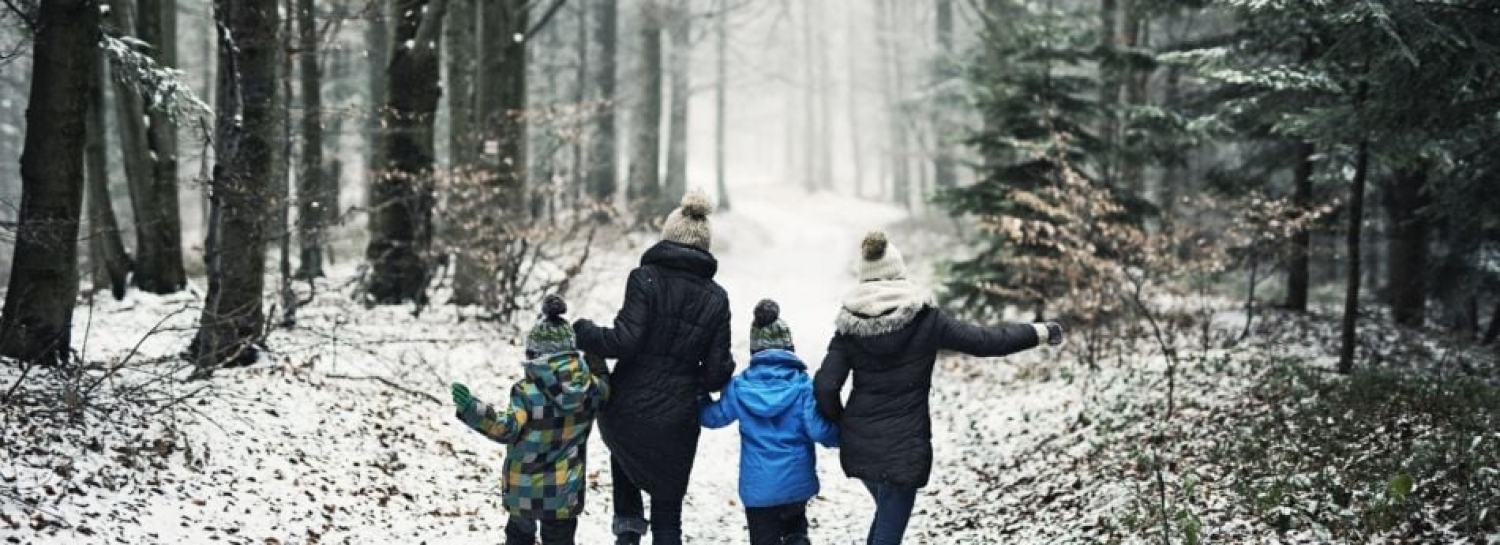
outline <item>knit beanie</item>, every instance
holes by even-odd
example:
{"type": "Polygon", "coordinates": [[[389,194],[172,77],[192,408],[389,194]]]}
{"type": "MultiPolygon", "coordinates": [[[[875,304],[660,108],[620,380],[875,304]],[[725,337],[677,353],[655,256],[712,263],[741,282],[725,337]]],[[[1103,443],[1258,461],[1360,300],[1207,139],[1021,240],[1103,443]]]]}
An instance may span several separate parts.
{"type": "Polygon", "coordinates": [[[752,354],[769,349],[795,350],[791,331],[785,322],[779,318],[779,304],[769,299],[764,299],[757,304],[753,312],[754,319],[751,330],[751,341],[750,350],[752,354]]]}
{"type": "Polygon", "coordinates": [[[907,268],[901,253],[894,245],[890,243],[885,233],[881,231],[873,231],[866,235],[861,244],[861,258],[857,268],[860,281],[905,279],[907,275],[907,268]]]}
{"type": "Polygon", "coordinates": [[[576,350],[575,334],[571,325],[561,317],[567,312],[567,304],[560,296],[553,294],[545,297],[542,307],[543,314],[527,335],[526,346],[528,356],[532,358],[568,352],[576,350]]]}
{"type": "Polygon", "coordinates": [[[663,226],[662,239],[698,248],[706,252],[710,251],[712,234],[708,216],[714,208],[708,196],[698,189],[693,189],[684,195],[679,206],[668,215],[663,226]]]}

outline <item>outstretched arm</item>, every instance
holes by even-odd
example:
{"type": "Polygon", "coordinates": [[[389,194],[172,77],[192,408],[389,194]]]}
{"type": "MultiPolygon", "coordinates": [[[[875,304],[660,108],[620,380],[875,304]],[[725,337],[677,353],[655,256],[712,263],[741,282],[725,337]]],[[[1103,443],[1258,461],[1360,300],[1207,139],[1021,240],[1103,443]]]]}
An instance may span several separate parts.
{"type": "MultiPolygon", "coordinates": [[[[497,410],[493,407],[475,398],[471,398],[460,410],[459,417],[467,426],[494,441],[509,445],[514,443],[519,437],[528,417],[528,412],[524,396],[519,384],[512,388],[509,406],[501,410],[497,410]]],[[[458,390],[463,385],[455,385],[455,400],[459,397],[458,390]]]]}
{"type": "Polygon", "coordinates": [[[630,358],[638,353],[644,340],[644,334],[650,319],[650,312],[647,291],[655,281],[650,274],[639,268],[632,272],[628,278],[624,303],[613,322],[614,328],[602,327],[587,319],[578,320],[574,325],[578,347],[585,352],[608,358],[630,358]]]}
{"type": "Polygon", "coordinates": [[[958,320],[945,313],[940,313],[938,318],[939,348],[956,351],[978,357],[995,357],[1004,356],[1039,346],[1046,337],[1046,329],[1037,327],[1031,324],[1018,324],[995,328],[981,327],[958,320]]]}
{"type": "Polygon", "coordinates": [[[845,346],[840,337],[836,336],[830,343],[827,353],[821,367],[815,375],[814,390],[818,411],[826,418],[835,423],[841,420],[844,408],[841,396],[843,387],[851,371],[845,346]]]}

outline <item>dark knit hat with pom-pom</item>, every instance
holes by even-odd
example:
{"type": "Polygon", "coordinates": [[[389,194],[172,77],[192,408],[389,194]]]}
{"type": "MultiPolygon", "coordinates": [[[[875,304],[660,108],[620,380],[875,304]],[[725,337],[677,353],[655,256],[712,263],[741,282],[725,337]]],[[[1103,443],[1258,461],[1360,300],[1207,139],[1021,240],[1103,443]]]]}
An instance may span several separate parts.
{"type": "Polygon", "coordinates": [[[711,250],[712,231],[708,218],[714,207],[708,196],[700,190],[694,189],[684,195],[678,208],[671,212],[663,224],[662,239],[694,247],[706,252],[711,250]]]}
{"type": "Polygon", "coordinates": [[[861,258],[857,268],[860,280],[864,282],[882,280],[890,280],[905,279],[907,275],[907,268],[901,253],[889,240],[886,234],[881,231],[871,231],[863,240],[861,244],[861,258]]]}
{"type": "Polygon", "coordinates": [[[753,312],[754,319],[751,330],[751,343],[750,350],[752,354],[769,349],[795,350],[791,331],[787,325],[779,316],[779,306],[776,302],[769,299],[764,299],[757,304],[753,312]]]}
{"type": "Polygon", "coordinates": [[[542,304],[542,316],[528,334],[526,340],[526,349],[531,358],[569,352],[576,350],[576,342],[573,328],[562,316],[569,310],[564,299],[555,294],[546,296],[542,304]]]}

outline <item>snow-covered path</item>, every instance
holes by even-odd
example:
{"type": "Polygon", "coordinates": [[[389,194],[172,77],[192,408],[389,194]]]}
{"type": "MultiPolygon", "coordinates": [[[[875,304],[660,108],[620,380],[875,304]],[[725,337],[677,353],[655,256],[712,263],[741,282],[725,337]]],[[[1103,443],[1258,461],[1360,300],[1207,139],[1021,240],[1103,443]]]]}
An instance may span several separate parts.
{"type": "MultiPolygon", "coordinates": [[[[299,315],[299,328],[272,333],[270,362],[216,374],[214,394],[170,422],[120,413],[61,429],[8,412],[1,444],[20,444],[56,433],[0,470],[0,484],[43,498],[58,524],[38,523],[14,505],[0,500],[0,539],[15,538],[21,543],[499,543],[506,518],[500,504],[500,465],[504,450],[459,425],[446,401],[448,381],[465,381],[483,399],[505,391],[520,374],[521,350],[510,327],[463,319],[451,307],[437,306],[415,319],[407,307],[364,308],[337,291],[326,291],[299,315]],[[432,398],[371,382],[343,377],[377,377],[432,398]]],[[[851,286],[854,254],[864,233],[904,217],[885,205],[825,195],[789,196],[784,186],[736,193],[733,213],[716,215],[714,249],[721,262],[719,281],[730,292],[736,357],[745,362],[750,309],[762,297],[778,299],[804,357],[814,369],[821,361],[841,294],[851,286]]],[[[1010,386],[1015,363],[949,361],[941,365],[935,391],[934,438],[938,452],[933,486],[923,491],[907,538],[910,543],[989,542],[995,530],[971,518],[975,502],[995,505],[997,498],[972,496],[970,470],[1030,450],[1040,436],[1027,434],[1028,427],[1057,427],[1078,389],[1039,384],[1010,386]]],[[[89,332],[89,360],[123,357],[153,324],[163,320],[163,330],[141,345],[141,355],[169,361],[191,338],[195,300],[186,294],[163,299],[137,295],[123,303],[104,301],[77,314],[77,330],[89,332]]],[[[734,428],[704,433],[684,516],[687,538],[693,543],[743,543],[747,540],[736,490],[739,434],[734,428]]],[[[815,543],[861,542],[873,505],[859,484],[842,476],[835,450],[818,450],[823,492],[809,507],[815,543]]],[[[625,275],[638,257],[639,247],[598,257],[576,287],[573,316],[608,320],[620,303],[625,275]]],[[[612,508],[607,450],[596,435],[589,450],[590,490],[579,543],[608,543],[612,508]]],[[[8,384],[14,369],[0,366],[0,380],[8,384]]],[[[338,278],[326,290],[348,285],[338,278]]]]}

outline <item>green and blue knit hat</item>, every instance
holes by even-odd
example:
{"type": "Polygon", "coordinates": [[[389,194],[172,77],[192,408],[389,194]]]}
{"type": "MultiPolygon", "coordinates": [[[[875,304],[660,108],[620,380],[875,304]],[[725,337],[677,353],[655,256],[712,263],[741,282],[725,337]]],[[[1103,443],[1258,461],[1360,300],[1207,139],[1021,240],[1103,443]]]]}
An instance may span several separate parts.
{"type": "Polygon", "coordinates": [[[526,340],[527,357],[532,358],[575,351],[576,347],[575,333],[571,325],[562,317],[567,311],[567,304],[560,295],[552,294],[543,299],[542,316],[528,334],[526,340]]]}
{"type": "Polygon", "coordinates": [[[779,318],[779,305],[771,299],[764,299],[757,304],[753,312],[754,319],[751,330],[751,339],[750,350],[752,354],[769,349],[795,350],[791,331],[786,323],[779,318]]]}

